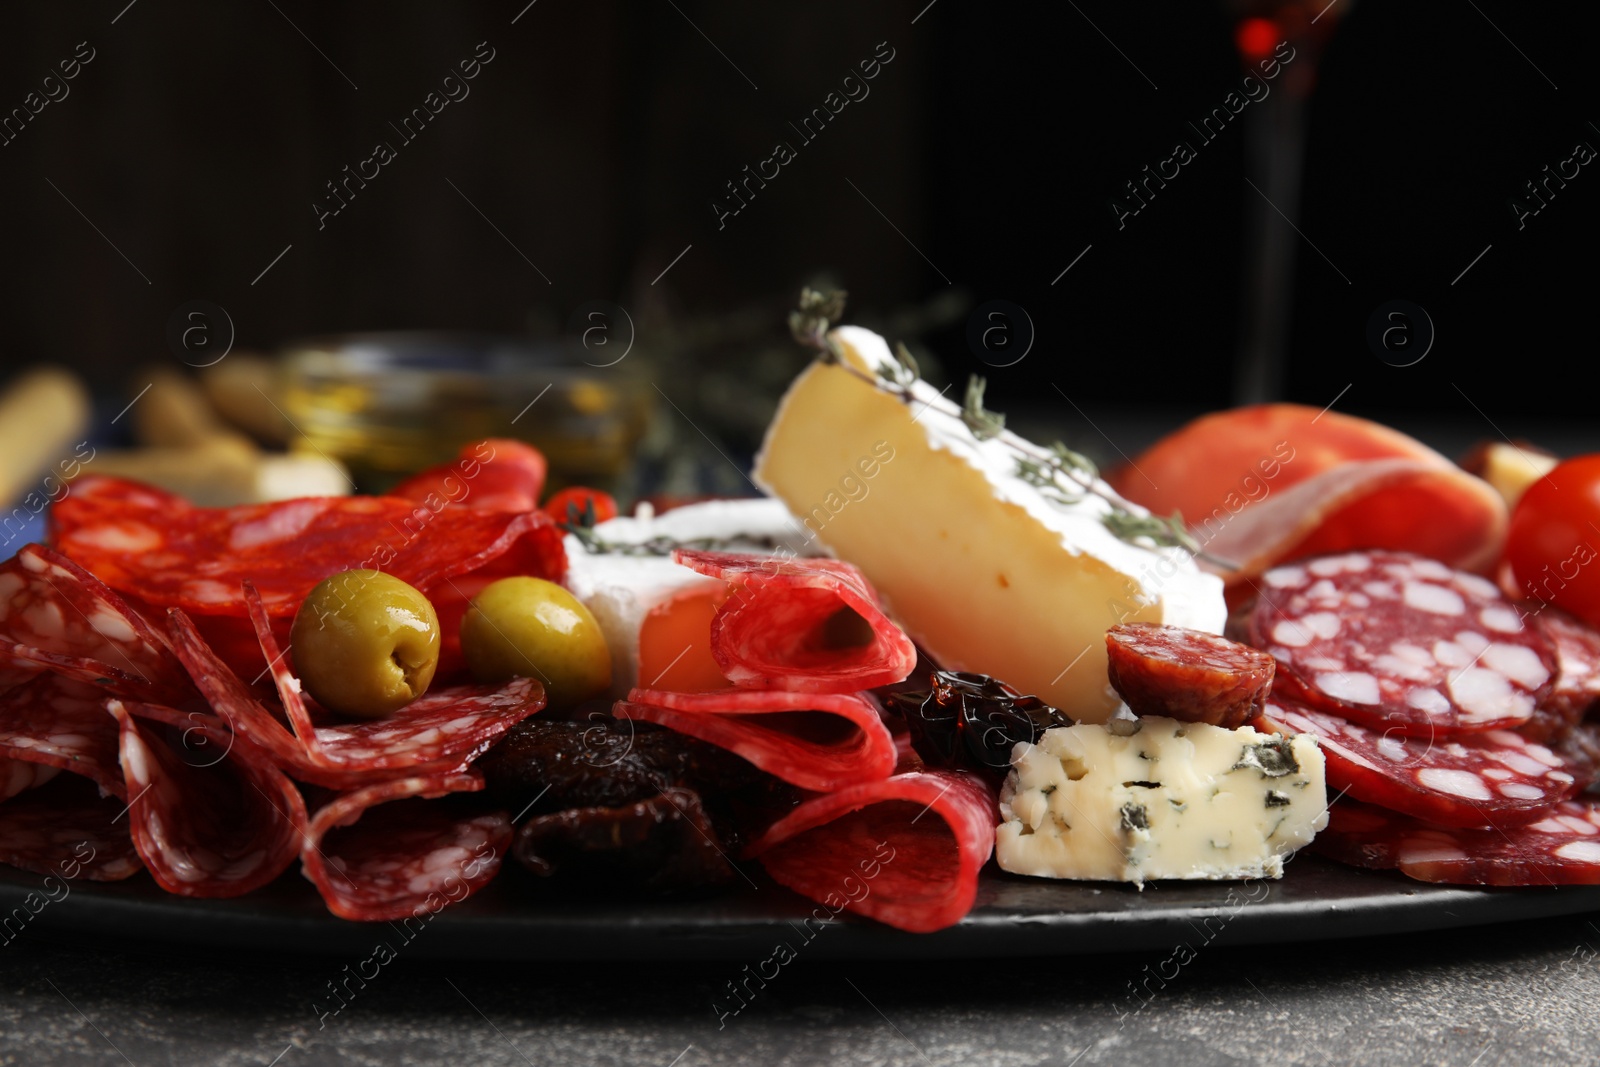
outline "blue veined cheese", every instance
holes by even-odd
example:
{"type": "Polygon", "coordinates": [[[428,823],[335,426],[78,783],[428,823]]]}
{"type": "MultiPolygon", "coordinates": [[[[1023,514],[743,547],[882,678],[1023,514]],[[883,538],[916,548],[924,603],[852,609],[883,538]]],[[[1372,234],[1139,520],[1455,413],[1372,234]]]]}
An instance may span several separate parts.
{"type": "Polygon", "coordinates": [[[1126,723],[1127,737],[1097,724],[1047,730],[1037,745],[1018,745],[999,801],[1003,821],[997,832],[996,857],[1002,869],[1019,874],[1068,879],[1143,882],[1158,879],[1280,878],[1286,858],[1328,824],[1323,755],[1311,736],[1263,734],[1249,727],[1232,729],[1150,716],[1126,723]]]}
{"type": "MultiPolygon", "coordinates": [[[[1221,579],[1202,572],[1185,549],[1121,541],[1104,523],[1114,504],[1095,493],[1064,505],[1018,474],[1019,449],[1031,446],[1008,431],[979,441],[962,421],[960,407],[926,382],[916,381],[907,400],[879,388],[870,377],[895,360],[883,338],[862,328],[839,327],[829,334],[846,366],[817,361],[797,378],[780,404],[755,463],[753,479],[780,499],[833,554],[858,566],[883,597],[893,618],[944,667],[988,674],[1066,711],[1076,721],[1103,722],[1120,703],[1107,683],[1104,635],[1115,623],[1161,622],[1220,634],[1226,617],[1221,579]]],[[[1135,504],[1122,503],[1132,515],[1148,514],[1135,504]]],[[[1115,496],[1103,481],[1097,490],[1115,496]]]]}

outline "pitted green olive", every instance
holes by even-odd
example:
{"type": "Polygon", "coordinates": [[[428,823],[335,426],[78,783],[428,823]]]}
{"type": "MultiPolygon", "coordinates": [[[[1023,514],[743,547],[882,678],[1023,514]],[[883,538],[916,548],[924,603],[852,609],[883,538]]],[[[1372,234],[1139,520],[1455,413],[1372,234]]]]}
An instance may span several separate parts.
{"type": "Polygon", "coordinates": [[[326,578],[307,595],[295,618],[291,633],[292,661],[305,688],[317,702],[332,711],[359,717],[387,716],[423,694],[433,679],[440,652],[440,628],[434,607],[417,589],[393,576],[376,570],[352,570],[326,578]]]}
{"type": "Polygon", "coordinates": [[[523,575],[494,581],[473,598],[460,627],[462,651],[472,673],[479,681],[494,682],[521,675],[536,678],[544,684],[551,708],[568,707],[603,692],[611,683],[611,657],[602,632],[590,610],[559,584],[523,575]]]}

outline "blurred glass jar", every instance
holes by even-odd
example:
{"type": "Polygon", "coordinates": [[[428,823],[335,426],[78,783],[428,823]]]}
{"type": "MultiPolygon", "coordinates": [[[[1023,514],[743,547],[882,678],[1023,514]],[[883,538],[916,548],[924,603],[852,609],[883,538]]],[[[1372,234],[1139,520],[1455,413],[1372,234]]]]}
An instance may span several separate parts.
{"type": "Polygon", "coordinates": [[[487,335],[421,332],[390,332],[309,338],[284,350],[285,406],[299,436],[290,447],[323,453],[346,463],[362,492],[381,492],[420,468],[454,459],[462,444],[488,437],[514,437],[539,447],[549,459],[551,489],[573,484],[594,486],[626,498],[634,494],[634,451],[648,428],[654,406],[648,383],[617,366],[598,367],[584,363],[582,348],[487,335]]]}

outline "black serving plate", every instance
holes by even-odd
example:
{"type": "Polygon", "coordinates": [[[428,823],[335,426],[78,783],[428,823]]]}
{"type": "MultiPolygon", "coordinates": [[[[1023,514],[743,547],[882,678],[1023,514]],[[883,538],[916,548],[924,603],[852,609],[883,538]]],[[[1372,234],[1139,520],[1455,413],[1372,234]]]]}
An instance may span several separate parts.
{"type": "Polygon", "coordinates": [[[960,924],[933,934],[909,934],[848,916],[826,920],[827,912],[776,885],[687,899],[627,900],[552,893],[520,869],[507,869],[481,893],[426,920],[403,923],[351,923],[330,916],[312,887],[295,873],[240,900],[198,900],[168,895],[144,873],[119,884],[73,882],[66,897],[52,880],[53,901],[45,902],[42,876],[0,867],[0,903],[8,937],[17,936],[19,915],[31,916],[21,926],[159,940],[163,943],[366,957],[382,942],[408,956],[522,960],[599,959],[636,960],[695,959],[762,960],[781,942],[811,959],[907,959],[1171,951],[1177,946],[1306,941],[1452,928],[1600,910],[1600,885],[1503,889],[1434,886],[1395,874],[1352,869],[1310,855],[1294,859],[1281,882],[1154,882],[1141,891],[1122,884],[1057,882],[984,872],[976,906],[960,924]]]}

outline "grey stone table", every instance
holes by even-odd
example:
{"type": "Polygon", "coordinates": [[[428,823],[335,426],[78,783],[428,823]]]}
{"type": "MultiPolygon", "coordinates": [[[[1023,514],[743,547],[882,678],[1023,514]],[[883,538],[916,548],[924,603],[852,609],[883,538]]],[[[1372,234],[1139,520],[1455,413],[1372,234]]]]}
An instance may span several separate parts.
{"type": "Polygon", "coordinates": [[[270,1065],[469,1064],[677,1067],[827,1064],[916,1067],[974,1064],[1008,1065],[1437,1064],[1461,1066],[1600,1063],[1600,925],[1579,916],[1423,934],[1265,947],[1207,947],[1130,1003],[1126,986],[1146,976],[1153,954],[941,963],[792,963],[721,1027],[713,1005],[736,972],[730,964],[494,964],[395,959],[341,1010],[320,1018],[314,1003],[341,966],[329,958],[158,949],[137,940],[74,939],[40,928],[0,949],[0,1064],[270,1065]]]}

